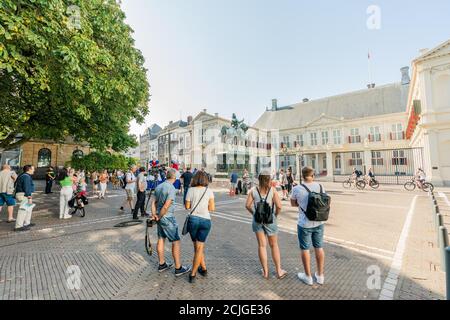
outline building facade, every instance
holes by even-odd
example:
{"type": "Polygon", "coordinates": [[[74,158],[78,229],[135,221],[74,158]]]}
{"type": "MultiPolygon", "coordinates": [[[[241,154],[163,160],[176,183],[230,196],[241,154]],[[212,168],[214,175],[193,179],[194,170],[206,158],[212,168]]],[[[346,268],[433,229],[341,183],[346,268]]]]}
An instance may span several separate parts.
{"type": "Polygon", "coordinates": [[[413,61],[413,76],[410,82],[408,66],[401,69],[401,82],[378,87],[369,85],[367,89],[312,101],[305,99],[300,103],[279,108],[275,99],[272,103],[272,108],[267,110],[257,121],[254,126],[259,129],[274,129],[271,136],[273,147],[272,158],[273,170],[292,167],[298,178],[302,166],[310,166],[314,168],[319,179],[331,181],[341,181],[351,174],[354,168],[367,172],[371,167],[381,183],[394,183],[401,184],[412,178],[418,168],[425,168],[429,180],[438,185],[450,185],[450,43],[446,42],[433,50],[429,50],[413,61]]]}
{"type": "Polygon", "coordinates": [[[424,169],[428,178],[435,184],[440,185],[450,186],[450,39],[432,50],[423,50],[421,55],[412,62],[412,72],[411,89],[408,98],[406,109],[408,117],[407,137],[410,142],[411,147],[423,149],[424,157],[424,169]]]}
{"type": "Polygon", "coordinates": [[[161,131],[161,127],[156,124],[152,124],[150,127],[145,130],[144,134],[139,136],[139,145],[140,153],[139,158],[142,166],[146,166],[149,162],[151,160],[158,157],[157,146],[157,140],[159,132],[161,131]]]}

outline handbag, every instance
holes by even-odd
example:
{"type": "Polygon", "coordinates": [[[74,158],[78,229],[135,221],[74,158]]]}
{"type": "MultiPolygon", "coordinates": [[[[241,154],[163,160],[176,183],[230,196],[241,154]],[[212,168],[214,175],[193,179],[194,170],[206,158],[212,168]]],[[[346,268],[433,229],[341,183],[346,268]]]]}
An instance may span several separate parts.
{"type": "Polygon", "coordinates": [[[188,229],[188,225],[190,217],[192,214],[196,209],[202,200],[206,193],[208,189],[208,187],[207,186],[203,194],[198,202],[195,206],[191,211],[188,216],[187,216],[183,226],[182,233],[182,235],[186,235],[189,231],[188,229]]]}

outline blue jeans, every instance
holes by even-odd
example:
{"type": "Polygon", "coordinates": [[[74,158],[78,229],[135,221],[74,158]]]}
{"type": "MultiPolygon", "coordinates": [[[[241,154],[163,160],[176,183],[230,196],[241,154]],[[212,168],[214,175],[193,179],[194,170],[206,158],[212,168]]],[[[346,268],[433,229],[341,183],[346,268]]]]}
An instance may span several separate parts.
{"type": "Polygon", "coordinates": [[[183,206],[185,206],[186,198],[186,197],[188,190],[190,187],[185,185],[184,187],[183,200],[183,206]]]}
{"type": "Polygon", "coordinates": [[[167,217],[168,216],[164,216],[164,217],[160,219],[157,225],[157,228],[158,238],[162,238],[164,239],[166,238],[171,242],[179,241],[180,239],[178,232],[178,225],[176,221],[175,217],[171,216],[167,217]]]}
{"type": "Polygon", "coordinates": [[[323,247],[324,225],[323,223],[322,225],[312,228],[302,228],[304,227],[297,226],[298,230],[298,238],[301,251],[302,250],[309,250],[311,246],[311,242],[313,246],[313,247],[317,249],[323,247]]]}
{"type": "Polygon", "coordinates": [[[200,242],[204,243],[210,231],[211,227],[211,220],[191,215],[189,218],[188,224],[188,228],[191,238],[193,242],[200,242]]]}

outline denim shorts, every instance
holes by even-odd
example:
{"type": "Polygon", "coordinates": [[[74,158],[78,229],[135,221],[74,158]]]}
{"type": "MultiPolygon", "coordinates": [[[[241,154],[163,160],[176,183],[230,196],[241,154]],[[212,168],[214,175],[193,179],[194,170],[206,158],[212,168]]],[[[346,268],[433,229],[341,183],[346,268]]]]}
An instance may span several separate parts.
{"type": "Polygon", "coordinates": [[[14,196],[9,194],[4,193],[0,193],[0,207],[4,205],[6,203],[7,206],[14,206],[16,203],[14,196]]]}
{"type": "Polygon", "coordinates": [[[164,217],[160,219],[157,225],[157,228],[158,238],[162,238],[164,239],[166,238],[171,242],[179,241],[180,239],[178,232],[178,226],[175,217],[171,216],[170,217],[164,216],[164,217]]]}
{"type": "Polygon", "coordinates": [[[271,224],[265,224],[257,223],[253,217],[252,227],[253,231],[254,232],[263,232],[268,236],[272,236],[277,234],[278,232],[277,219],[275,214],[273,214],[273,223],[271,224]]]}
{"type": "Polygon", "coordinates": [[[191,215],[189,219],[188,225],[188,229],[192,240],[194,242],[198,241],[204,243],[210,231],[211,227],[211,220],[191,215]]]}
{"type": "Polygon", "coordinates": [[[298,235],[299,245],[301,250],[309,250],[312,242],[313,247],[317,249],[323,247],[323,245],[324,225],[322,223],[322,225],[312,228],[305,228],[298,226],[297,225],[298,231],[298,235]]]}

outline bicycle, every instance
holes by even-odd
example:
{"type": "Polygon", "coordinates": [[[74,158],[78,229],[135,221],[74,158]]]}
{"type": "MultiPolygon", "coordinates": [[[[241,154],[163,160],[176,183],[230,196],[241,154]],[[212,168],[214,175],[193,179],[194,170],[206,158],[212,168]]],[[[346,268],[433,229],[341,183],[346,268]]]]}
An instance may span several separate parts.
{"type": "Polygon", "coordinates": [[[350,189],[354,183],[357,189],[362,190],[365,188],[366,184],[367,183],[363,180],[356,180],[356,181],[350,177],[345,181],[343,183],[343,187],[347,189],[350,189]]]}
{"type": "Polygon", "coordinates": [[[359,187],[366,188],[364,187],[368,184],[372,189],[378,189],[379,187],[379,182],[374,178],[367,177],[363,180],[365,183],[363,187],[362,185],[359,187]]]}
{"type": "Polygon", "coordinates": [[[425,182],[421,184],[418,183],[415,178],[413,178],[409,181],[408,181],[404,184],[404,188],[408,191],[414,191],[416,188],[420,189],[425,192],[431,191],[431,193],[434,189],[433,183],[425,182]]]}

